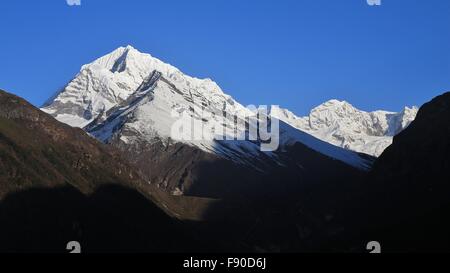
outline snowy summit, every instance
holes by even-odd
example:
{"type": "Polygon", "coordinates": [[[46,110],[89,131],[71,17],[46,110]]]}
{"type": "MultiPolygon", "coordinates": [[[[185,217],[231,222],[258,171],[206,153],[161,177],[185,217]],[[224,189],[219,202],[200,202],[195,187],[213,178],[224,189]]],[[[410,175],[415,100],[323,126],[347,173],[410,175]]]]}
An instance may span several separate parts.
{"type": "MultiPolygon", "coordinates": [[[[171,137],[171,129],[177,119],[173,117],[173,112],[189,113],[190,117],[198,120],[201,127],[219,127],[225,131],[254,113],[223,92],[217,84],[209,79],[200,79],[186,75],[175,67],[147,54],[142,53],[131,46],[121,47],[89,64],[83,66],[78,74],[51,100],[42,109],[60,121],[75,127],[83,128],[95,137],[104,142],[120,141],[125,145],[150,144],[160,142],[169,145],[175,141],[171,137]],[[225,120],[215,116],[205,119],[201,118],[200,112],[205,110],[213,113],[222,112],[233,118],[225,120]]],[[[356,167],[366,169],[370,165],[365,158],[350,150],[377,155],[392,141],[392,136],[408,125],[415,115],[416,109],[405,109],[404,114],[398,114],[385,112],[365,113],[354,108],[349,104],[336,101],[330,101],[313,110],[309,117],[301,118],[287,110],[275,107],[271,109],[271,116],[282,121],[280,125],[280,151],[290,145],[301,143],[318,152],[356,167]]],[[[254,166],[257,161],[270,159],[279,164],[279,154],[270,152],[261,153],[258,141],[223,141],[209,140],[193,141],[182,142],[207,152],[215,154],[240,164],[254,166]]],[[[244,121],[237,129],[238,133],[245,134],[246,126],[244,121]]]]}

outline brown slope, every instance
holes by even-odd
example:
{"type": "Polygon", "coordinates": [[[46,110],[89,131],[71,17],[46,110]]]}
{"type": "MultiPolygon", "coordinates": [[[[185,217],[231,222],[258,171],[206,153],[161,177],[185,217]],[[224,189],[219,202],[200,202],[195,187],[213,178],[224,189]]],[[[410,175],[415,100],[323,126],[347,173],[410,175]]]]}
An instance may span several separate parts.
{"type": "Polygon", "coordinates": [[[123,162],[118,154],[109,147],[104,146],[90,137],[80,129],[76,129],[60,123],[23,100],[13,95],[0,90],[0,195],[0,199],[10,192],[27,189],[33,187],[50,187],[71,185],[85,193],[91,192],[100,185],[110,183],[131,184],[140,182],[137,174],[123,162]]]}
{"type": "Polygon", "coordinates": [[[200,244],[192,239],[192,234],[186,231],[183,225],[166,214],[156,204],[165,201],[170,208],[174,201],[146,184],[133,169],[112,147],[108,147],[87,135],[84,131],[62,124],[18,97],[0,90],[0,223],[0,252],[65,252],[65,245],[68,241],[75,240],[82,242],[85,250],[91,252],[177,251],[196,250],[200,244]],[[144,192],[145,196],[136,191],[144,192]]]}

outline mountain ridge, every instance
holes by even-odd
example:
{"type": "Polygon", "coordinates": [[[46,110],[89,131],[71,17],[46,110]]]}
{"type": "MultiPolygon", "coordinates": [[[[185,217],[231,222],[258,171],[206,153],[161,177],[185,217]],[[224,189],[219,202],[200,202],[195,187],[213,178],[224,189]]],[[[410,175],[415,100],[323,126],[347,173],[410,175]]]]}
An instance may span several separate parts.
{"type": "MultiPolygon", "coordinates": [[[[43,105],[42,110],[54,116],[59,120],[72,126],[83,128],[95,120],[100,121],[104,119],[104,113],[127,100],[134,93],[153,70],[161,73],[163,80],[168,80],[169,85],[180,92],[184,92],[193,99],[199,99],[198,103],[216,103],[215,109],[219,110],[223,107],[231,115],[243,116],[252,114],[249,110],[224,92],[215,82],[208,78],[200,79],[186,75],[172,65],[165,63],[149,54],[142,53],[129,45],[118,49],[88,64],[82,66],[81,70],[69,84],[43,105]]],[[[355,108],[349,103],[336,100],[330,100],[311,110],[309,117],[299,117],[286,109],[274,107],[270,111],[272,116],[292,126],[328,143],[350,150],[375,156],[379,156],[392,142],[392,137],[397,133],[407,127],[414,118],[417,112],[417,108],[405,108],[403,114],[385,111],[364,112],[355,108]],[[393,127],[399,127],[387,132],[381,133],[377,131],[379,125],[387,126],[383,123],[392,122],[395,118],[399,119],[393,127]],[[373,124],[359,124],[356,128],[371,131],[367,134],[351,132],[355,129],[345,124],[350,121],[357,123],[365,122],[373,124]],[[335,124],[328,124],[329,120],[322,119],[320,113],[328,110],[330,118],[334,114],[333,120],[335,124]],[[344,108],[352,110],[346,113],[348,117],[342,116],[337,111],[344,108]],[[366,116],[357,121],[350,115],[366,116]],[[344,107],[335,107],[339,105],[344,107]]]]}
{"type": "Polygon", "coordinates": [[[312,109],[309,115],[304,117],[299,117],[290,111],[279,107],[272,107],[271,114],[298,129],[306,132],[320,139],[340,147],[378,157],[392,142],[393,137],[409,126],[414,119],[418,111],[418,107],[405,107],[402,111],[397,113],[381,110],[370,112],[366,112],[358,109],[346,101],[341,101],[334,99],[326,102],[312,109]]]}
{"type": "MultiPolygon", "coordinates": [[[[180,141],[209,153],[216,154],[229,160],[263,170],[265,168],[254,163],[269,160],[276,164],[283,164],[275,152],[262,152],[263,142],[258,139],[254,141],[229,141],[229,139],[246,138],[250,127],[248,117],[255,116],[255,112],[245,107],[223,92],[217,84],[209,79],[198,79],[186,75],[176,68],[157,59],[148,54],[144,54],[129,46],[120,48],[82,67],[81,71],[55,99],[53,103],[42,109],[59,120],[72,126],[83,127],[90,133],[104,142],[110,141],[117,134],[121,134],[118,139],[126,143],[135,141],[140,142],[151,140],[160,140],[164,143],[171,143],[174,125],[181,121],[184,127],[192,128],[183,131],[182,138],[194,131],[201,132],[201,140],[184,138],[180,141]],[[159,75],[152,83],[146,83],[156,71],[159,75]],[[136,97],[135,104],[127,106],[129,99],[136,97]],[[148,88],[145,90],[139,90],[143,86],[148,88]],[[190,125],[193,120],[194,128],[190,125]],[[202,116],[206,112],[208,116],[202,116]]],[[[308,143],[309,147],[328,156],[342,161],[359,168],[368,168],[370,162],[355,153],[334,146],[290,129],[290,125],[281,123],[280,129],[282,138],[279,143],[288,146],[296,142],[308,143]]]]}

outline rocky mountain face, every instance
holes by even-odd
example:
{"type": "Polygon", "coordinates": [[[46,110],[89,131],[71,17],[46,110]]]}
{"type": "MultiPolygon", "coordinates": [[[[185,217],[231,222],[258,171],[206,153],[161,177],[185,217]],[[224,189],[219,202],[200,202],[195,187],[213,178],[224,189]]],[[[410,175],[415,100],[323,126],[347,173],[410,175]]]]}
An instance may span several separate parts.
{"type": "Polygon", "coordinates": [[[296,251],[317,250],[330,238],[330,234],[340,234],[344,228],[339,216],[344,208],[345,200],[358,191],[361,179],[370,168],[374,158],[329,144],[276,119],[267,124],[271,128],[279,128],[278,149],[264,150],[264,145],[270,143],[260,135],[255,139],[250,139],[247,134],[253,126],[249,118],[256,114],[255,109],[247,109],[226,94],[210,79],[201,80],[191,77],[147,54],[141,53],[131,47],[121,48],[83,67],[80,73],[42,109],[60,121],[83,129],[97,139],[120,150],[125,158],[139,171],[146,183],[159,189],[160,206],[167,209],[169,214],[183,221],[195,221],[194,228],[208,241],[220,239],[219,245],[230,251],[296,251]],[[178,124],[183,128],[181,137],[174,137],[173,127],[178,124]],[[190,133],[201,131],[201,137],[197,138],[190,133]]]}
{"type": "MultiPolygon", "coordinates": [[[[148,138],[167,138],[171,133],[171,129],[178,115],[187,118],[193,117],[198,119],[198,123],[191,125],[207,139],[212,140],[218,133],[205,128],[215,128],[222,137],[242,136],[245,129],[245,118],[255,114],[224,93],[216,83],[209,79],[198,79],[186,75],[176,68],[157,59],[148,54],[141,53],[130,46],[120,48],[83,67],[78,75],[64,88],[45,104],[43,110],[63,122],[75,127],[83,128],[104,122],[112,116],[129,115],[131,111],[140,117],[131,122],[123,122],[121,130],[128,132],[121,135],[121,141],[135,141],[130,131],[139,130],[139,134],[146,134],[148,138]],[[228,118],[202,117],[204,113],[225,113],[228,118]],[[120,108],[130,106],[130,102],[136,103],[145,98],[148,102],[140,103],[124,113],[120,108]],[[237,117],[237,132],[227,132],[227,128],[233,128],[235,121],[233,117],[237,117]],[[152,124],[151,128],[144,128],[147,124],[152,124]]],[[[288,110],[275,107],[269,111],[272,116],[321,140],[346,149],[378,157],[392,142],[392,137],[409,125],[417,113],[417,108],[406,108],[400,113],[381,111],[368,113],[357,109],[346,102],[332,100],[313,109],[308,117],[298,117],[288,110]]],[[[218,142],[222,147],[225,142],[201,141],[184,141],[205,151],[219,153],[235,161],[244,160],[233,155],[240,154],[232,144],[217,149],[218,142]]],[[[105,141],[115,133],[104,128],[100,132],[97,126],[96,136],[105,141]]],[[[256,146],[246,143],[249,149],[258,150],[256,146]]]]}
{"type": "MultiPolygon", "coordinates": [[[[264,151],[265,142],[259,137],[253,140],[248,138],[248,132],[252,125],[250,119],[255,116],[255,111],[243,106],[227,95],[210,79],[203,80],[187,76],[174,67],[129,46],[120,48],[88,65],[83,66],[80,72],[62,91],[49,101],[42,110],[52,115],[60,121],[76,127],[81,127],[99,140],[120,148],[134,164],[139,166],[149,183],[154,184],[174,195],[186,194],[207,197],[220,197],[230,190],[231,174],[246,174],[250,181],[260,181],[259,177],[269,177],[275,173],[284,173],[283,178],[295,171],[315,180],[322,180],[327,175],[315,169],[307,170],[301,166],[308,165],[308,158],[298,157],[294,160],[288,151],[297,144],[302,145],[323,156],[324,164],[337,165],[364,170],[369,169],[373,159],[332,145],[315,138],[283,122],[276,120],[280,133],[277,137],[278,149],[264,151]],[[182,129],[174,134],[174,127],[178,124],[182,129]],[[207,180],[216,182],[202,183],[207,180]]],[[[232,183],[233,187],[260,188],[253,183],[242,183],[238,181],[232,183]]]]}
{"type": "Polygon", "coordinates": [[[138,177],[132,169],[120,159],[120,155],[110,147],[98,145],[98,142],[87,135],[80,129],[71,127],[60,123],[21,99],[2,91],[0,95],[1,145],[2,156],[0,181],[2,182],[0,197],[4,197],[6,193],[27,189],[38,186],[47,186],[51,187],[69,185],[73,185],[87,194],[103,184],[123,181],[126,184],[138,177]],[[97,164],[102,161],[105,164],[97,164]]]}
{"type": "Polygon", "coordinates": [[[367,112],[357,109],[347,102],[335,100],[331,100],[311,110],[310,116],[304,117],[299,117],[288,110],[277,107],[271,108],[271,115],[287,123],[296,128],[327,142],[343,148],[371,155],[377,157],[382,154],[387,147],[392,144],[392,138],[406,128],[415,118],[417,114],[418,108],[414,107],[410,108],[406,107],[403,111],[396,113],[384,111],[367,112]]]}

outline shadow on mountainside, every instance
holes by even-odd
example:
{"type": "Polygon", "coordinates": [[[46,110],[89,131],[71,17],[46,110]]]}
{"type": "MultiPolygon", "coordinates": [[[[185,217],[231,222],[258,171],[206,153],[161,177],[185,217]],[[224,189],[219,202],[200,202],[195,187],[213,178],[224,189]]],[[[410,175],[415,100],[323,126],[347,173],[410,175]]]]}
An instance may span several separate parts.
{"type": "Polygon", "coordinates": [[[104,186],[90,196],[85,196],[75,189],[70,187],[54,189],[33,189],[18,193],[11,194],[0,203],[0,252],[58,252],[68,252],[65,247],[69,241],[77,241],[81,243],[82,251],[90,253],[127,252],[183,252],[210,251],[213,247],[204,245],[181,223],[167,215],[143,196],[135,191],[118,186],[104,186]]]}
{"type": "Polygon", "coordinates": [[[346,211],[356,203],[350,202],[360,195],[364,186],[362,182],[368,173],[350,167],[339,161],[331,159],[312,150],[301,144],[296,144],[287,151],[289,157],[293,158],[292,166],[274,169],[267,173],[247,171],[243,168],[225,166],[222,170],[216,161],[204,161],[196,165],[196,173],[199,178],[195,181],[186,194],[196,195],[201,191],[210,188],[212,192],[201,192],[215,196],[220,188],[231,194],[221,197],[220,202],[211,203],[203,213],[204,222],[195,226],[205,238],[220,238],[229,244],[223,245],[227,251],[244,250],[258,252],[339,252],[352,250],[347,243],[343,243],[341,237],[354,242],[362,252],[366,244],[354,233],[345,233],[355,225],[354,221],[343,220],[346,211]]]}
{"type": "MultiPolygon", "coordinates": [[[[369,208],[364,213],[373,219],[373,227],[368,229],[371,236],[385,242],[386,248],[398,252],[405,251],[423,252],[450,251],[450,198],[450,92],[447,92],[422,106],[415,121],[405,130],[396,136],[393,143],[382,155],[377,161],[371,173],[367,190],[369,194],[365,201],[371,205],[364,205],[369,208]]],[[[367,203],[361,201],[362,206],[367,203]]]]}
{"type": "Polygon", "coordinates": [[[353,206],[349,207],[343,217],[344,223],[352,223],[340,242],[349,246],[356,242],[349,239],[351,234],[358,234],[357,238],[373,241],[377,241],[381,244],[383,252],[450,252],[450,198],[450,186],[449,182],[450,158],[450,93],[445,93],[422,106],[415,121],[406,129],[395,137],[392,145],[388,147],[376,162],[372,170],[362,182],[364,186],[357,197],[352,199],[353,206]]]}

